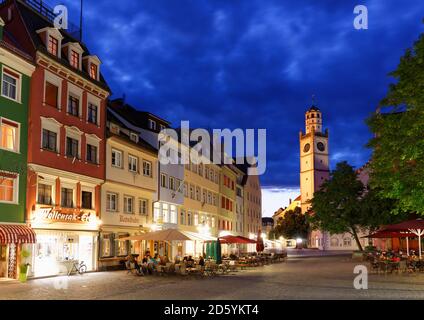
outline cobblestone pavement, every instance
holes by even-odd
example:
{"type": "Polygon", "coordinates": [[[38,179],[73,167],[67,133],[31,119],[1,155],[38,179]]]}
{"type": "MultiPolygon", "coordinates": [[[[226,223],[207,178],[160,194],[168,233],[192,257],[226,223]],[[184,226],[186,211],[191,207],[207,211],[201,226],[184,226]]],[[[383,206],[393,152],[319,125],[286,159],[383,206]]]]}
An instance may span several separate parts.
{"type": "Polygon", "coordinates": [[[214,299],[218,300],[233,299],[424,299],[424,274],[418,275],[370,275],[368,290],[354,290],[353,285],[353,267],[359,263],[353,262],[348,256],[328,256],[326,257],[290,258],[287,262],[255,268],[251,270],[236,272],[232,274],[211,279],[190,279],[173,276],[155,276],[139,277],[130,275],[123,271],[91,273],[81,276],[61,277],[31,280],[24,284],[13,282],[0,282],[0,299],[149,299],[214,299]]]}

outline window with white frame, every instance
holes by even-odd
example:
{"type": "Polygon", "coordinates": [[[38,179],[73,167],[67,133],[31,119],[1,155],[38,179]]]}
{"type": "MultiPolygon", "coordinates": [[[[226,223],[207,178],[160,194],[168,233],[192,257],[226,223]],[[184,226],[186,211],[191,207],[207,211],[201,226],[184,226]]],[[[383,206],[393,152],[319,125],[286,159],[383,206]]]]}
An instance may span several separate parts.
{"type": "Polygon", "coordinates": [[[149,119],[148,122],[149,120],[149,128],[152,130],[156,130],[156,122],[153,120],[149,119]]]}
{"type": "Polygon", "coordinates": [[[87,149],[86,158],[87,162],[94,164],[98,164],[98,147],[94,145],[90,144],[87,144],[87,149]]]}
{"type": "Polygon", "coordinates": [[[201,201],[201,191],[200,187],[196,187],[196,199],[197,201],[201,201]]]}
{"type": "Polygon", "coordinates": [[[15,152],[19,152],[20,140],[20,124],[9,120],[5,118],[0,118],[0,148],[6,150],[15,152]]]}
{"type": "Polygon", "coordinates": [[[131,214],[134,213],[134,197],[128,196],[124,196],[124,212],[127,213],[131,214]]]}
{"type": "Polygon", "coordinates": [[[74,50],[70,50],[70,54],[69,61],[72,67],[79,69],[80,61],[80,54],[74,50]]]}
{"type": "Polygon", "coordinates": [[[122,152],[118,150],[114,149],[112,149],[111,154],[112,166],[120,168],[122,168],[122,152]]]}
{"type": "Polygon", "coordinates": [[[192,213],[189,211],[187,214],[187,225],[191,226],[192,224],[192,213]]]}
{"type": "Polygon", "coordinates": [[[15,101],[20,102],[21,75],[17,73],[3,67],[2,72],[2,96],[11,99],[15,101]]]}
{"type": "Polygon", "coordinates": [[[96,135],[94,134],[89,134],[85,133],[85,138],[87,146],[86,149],[87,147],[86,161],[93,164],[100,164],[100,149],[99,151],[101,139],[96,135]]]}
{"type": "Polygon", "coordinates": [[[61,206],[67,208],[74,208],[75,203],[74,202],[74,189],[70,187],[62,187],[61,190],[61,206]]]}
{"type": "Polygon", "coordinates": [[[177,208],[175,205],[170,205],[170,223],[178,224],[176,223],[178,223],[177,208]]]}
{"type": "Polygon", "coordinates": [[[87,121],[90,123],[94,124],[98,124],[98,106],[94,104],[89,102],[88,104],[87,115],[87,121]]]}
{"type": "Polygon", "coordinates": [[[67,113],[74,116],[79,117],[79,111],[80,99],[76,96],[72,94],[71,93],[68,97],[68,106],[67,113]]]}
{"type": "Polygon", "coordinates": [[[53,205],[53,198],[52,194],[53,190],[53,185],[42,182],[37,184],[37,203],[40,204],[49,205],[53,205]]]}
{"type": "Polygon", "coordinates": [[[180,215],[180,225],[185,225],[185,219],[186,213],[185,215],[185,210],[181,210],[180,215]]]}
{"type": "Polygon", "coordinates": [[[66,137],[66,156],[68,157],[75,158],[79,158],[79,141],[71,137],[66,137]]]}
{"type": "Polygon", "coordinates": [[[188,197],[188,183],[186,182],[184,182],[184,196],[187,197],[188,197]]]}
{"type": "Polygon", "coordinates": [[[118,209],[118,194],[110,192],[108,192],[106,196],[106,209],[107,211],[116,212],[118,209]]]}
{"type": "Polygon", "coordinates": [[[148,200],[146,199],[139,199],[139,214],[142,215],[146,215],[147,217],[148,213],[148,200]]]}
{"type": "Polygon", "coordinates": [[[120,128],[117,124],[111,123],[110,124],[110,131],[115,134],[119,134],[120,132],[120,128]]]}
{"type": "Polygon", "coordinates": [[[168,186],[167,175],[165,174],[161,174],[161,187],[163,188],[167,188],[168,186]]]}
{"type": "Polygon", "coordinates": [[[43,129],[42,132],[42,149],[50,151],[59,153],[58,149],[57,142],[58,140],[57,133],[49,130],[47,129],[43,129]]]}
{"type": "Polygon", "coordinates": [[[130,155],[128,157],[128,168],[130,172],[137,173],[138,171],[138,158],[134,156],[130,155]]]}
{"type": "Polygon", "coordinates": [[[48,52],[55,56],[58,56],[59,52],[59,41],[58,39],[51,35],[48,36],[48,41],[47,46],[48,52]]]}
{"type": "Polygon", "coordinates": [[[148,177],[152,177],[152,163],[150,161],[144,160],[143,161],[143,175],[148,177]]]}
{"type": "Polygon", "coordinates": [[[66,156],[71,158],[75,158],[79,159],[81,154],[81,135],[84,133],[77,128],[78,127],[73,127],[65,126],[66,137],[65,144],[66,142],[65,148],[66,146],[65,152],[66,156]]]}
{"type": "Polygon", "coordinates": [[[7,203],[13,203],[17,204],[18,202],[18,175],[13,173],[9,173],[3,172],[0,171],[0,202],[7,203]]]}
{"type": "Polygon", "coordinates": [[[134,142],[138,143],[139,136],[138,135],[138,134],[131,132],[130,135],[130,140],[134,141],[134,142]]]}
{"type": "Polygon", "coordinates": [[[182,181],[180,179],[176,179],[176,191],[182,193],[181,184],[182,186],[182,181]]]}
{"type": "Polygon", "coordinates": [[[86,209],[93,209],[93,191],[83,190],[81,192],[81,208],[86,209]]]}
{"type": "Polygon", "coordinates": [[[169,205],[165,203],[162,203],[162,213],[163,221],[164,223],[168,223],[170,222],[169,211],[169,205]]]}
{"type": "Polygon", "coordinates": [[[169,177],[169,189],[171,190],[175,190],[175,178],[173,177],[169,177]]]}
{"type": "Polygon", "coordinates": [[[83,90],[79,87],[70,83],[68,83],[68,99],[67,114],[77,117],[81,118],[82,114],[82,102],[83,90]]]}

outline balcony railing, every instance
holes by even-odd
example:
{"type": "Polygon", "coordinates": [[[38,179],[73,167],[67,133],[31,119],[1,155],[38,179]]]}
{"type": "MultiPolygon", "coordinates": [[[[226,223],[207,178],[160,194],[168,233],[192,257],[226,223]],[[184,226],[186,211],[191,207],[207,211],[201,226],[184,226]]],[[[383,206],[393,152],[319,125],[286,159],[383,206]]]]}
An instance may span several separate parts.
{"type": "MultiPolygon", "coordinates": [[[[20,0],[21,2],[26,4],[32,8],[34,10],[40,14],[53,24],[56,17],[56,14],[54,13],[54,9],[50,7],[42,0],[20,0]]],[[[70,36],[77,40],[81,41],[81,30],[79,27],[72,23],[68,21],[68,29],[65,30],[70,36]]],[[[1,3],[5,2],[7,0],[1,0],[1,3]]]]}

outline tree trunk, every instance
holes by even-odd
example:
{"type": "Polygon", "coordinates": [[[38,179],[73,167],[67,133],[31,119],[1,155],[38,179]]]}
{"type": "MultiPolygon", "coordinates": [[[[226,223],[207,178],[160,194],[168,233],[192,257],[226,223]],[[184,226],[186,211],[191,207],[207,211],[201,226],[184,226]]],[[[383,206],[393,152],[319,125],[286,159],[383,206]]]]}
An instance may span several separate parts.
{"type": "Polygon", "coordinates": [[[357,233],[356,229],[355,227],[351,227],[352,233],[352,234],[354,237],[358,247],[360,251],[363,251],[363,249],[358,236],[357,233]]]}

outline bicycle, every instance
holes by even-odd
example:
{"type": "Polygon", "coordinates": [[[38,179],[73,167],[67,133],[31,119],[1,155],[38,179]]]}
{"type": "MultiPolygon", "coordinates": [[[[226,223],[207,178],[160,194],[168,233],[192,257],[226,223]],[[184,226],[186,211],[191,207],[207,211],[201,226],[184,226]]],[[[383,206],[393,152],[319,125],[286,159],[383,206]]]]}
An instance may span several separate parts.
{"type": "Polygon", "coordinates": [[[87,272],[87,267],[84,262],[85,261],[77,262],[79,261],[75,261],[71,269],[68,274],[69,275],[71,275],[73,271],[74,271],[80,274],[81,275],[87,272]]]}

